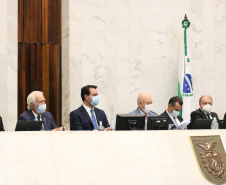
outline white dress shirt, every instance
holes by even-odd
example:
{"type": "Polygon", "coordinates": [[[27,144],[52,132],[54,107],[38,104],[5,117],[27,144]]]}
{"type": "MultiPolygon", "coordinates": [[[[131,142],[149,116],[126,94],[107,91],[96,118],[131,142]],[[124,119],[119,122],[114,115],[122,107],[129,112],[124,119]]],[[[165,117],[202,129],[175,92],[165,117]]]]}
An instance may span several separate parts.
{"type": "Polygon", "coordinates": [[[179,121],[177,117],[175,117],[177,124],[177,126],[174,120],[174,117],[166,110],[167,113],[177,128],[179,126],[181,122],[179,121]]]}
{"type": "MultiPolygon", "coordinates": [[[[34,111],[33,113],[33,109],[32,112],[35,117],[35,120],[38,120],[38,116],[34,111]]],[[[44,128],[44,124],[42,122],[42,125],[41,130],[46,130],[44,128]]],[[[42,116],[40,114],[40,120],[38,121],[42,121],[42,116]]]]}
{"type": "MultiPolygon", "coordinates": [[[[92,122],[92,119],[91,108],[83,104],[83,106],[87,112],[91,119],[92,122]]],[[[98,124],[95,113],[95,111],[94,111],[93,112],[97,123],[98,124]]],[[[93,109],[94,110],[94,107],[93,109]]],[[[99,125],[97,125],[97,126],[98,126],[99,125]]]]}

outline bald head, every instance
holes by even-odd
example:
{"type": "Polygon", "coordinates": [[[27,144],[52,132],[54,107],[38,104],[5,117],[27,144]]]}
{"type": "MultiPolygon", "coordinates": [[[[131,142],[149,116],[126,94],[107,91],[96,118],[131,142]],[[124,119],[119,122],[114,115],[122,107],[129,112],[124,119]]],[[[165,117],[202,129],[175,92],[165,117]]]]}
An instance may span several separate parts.
{"type": "Polygon", "coordinates": [[[145,102],[149,102],[149,104],[152,104],[152,99],[150,95],[146,93],[142,92],[144,93],[140,93],[138,96],[137,101],[138,106],[140,101],[141,102],[144,103],[145,102]]]}
{"type": "Polygon", "coordinates": [[[212,97],[211,97],[207,95],[204,95],[200,97],[199,102],[201,104],[204,102],[206,102],[206,100],[209,101],[211,101],[212,104],[212,97]]]}
{"type": "Polygon", "coordinates": [[[150,95],[146,93],[142,93],[138,95],[137,102],[138,106],[141,111],[143,111],[144,108],[145,110],[145,105],[153,104],[152,103],[152,99],[150,95]]]}

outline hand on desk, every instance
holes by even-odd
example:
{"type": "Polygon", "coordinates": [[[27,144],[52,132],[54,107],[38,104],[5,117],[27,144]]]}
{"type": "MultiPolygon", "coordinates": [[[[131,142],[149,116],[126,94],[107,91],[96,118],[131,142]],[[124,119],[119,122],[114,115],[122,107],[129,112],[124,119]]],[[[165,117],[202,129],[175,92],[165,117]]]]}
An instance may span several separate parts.
{"type": "Polygon", "coordinates": [[[110,127],[106,127],[108,128],[104,128],[104,131],[110,131],[110,127]]]}
{"type": "Polygon", "coordinates": [[[64,128],[65,132],[67,130],[66,127],[58,127],[58,128],[53,129],[52,131],[63,131],[63,128],[64,128]]]}

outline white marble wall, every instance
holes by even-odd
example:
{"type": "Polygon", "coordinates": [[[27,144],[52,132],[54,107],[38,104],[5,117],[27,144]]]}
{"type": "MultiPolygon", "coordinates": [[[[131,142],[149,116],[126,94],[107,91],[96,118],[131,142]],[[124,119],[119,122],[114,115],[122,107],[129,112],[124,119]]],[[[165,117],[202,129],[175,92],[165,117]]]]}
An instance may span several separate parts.
{"type": "Polygon", "coordinates": [[[63,14],[63,76],[63,98],[63,117],[64,123],[69,123],[69,113],[81,105],[80,90],[82,86],[89,84],[97,84],[100,98],[99,108],[104,109],[109,119],[119,113],[128,113],[136,108],[136,99],[138,94],[144,91],[150,93],[154,102],[154,110],[158,113],[162,113],[167,105],[169,98],[177,94],[177,87],[178,65],[183,42],[183,31],[181,23],[186,13],[191,23],[190,32],[190,47],[191,61],[193,64],[194,93],[196,102],[196,108],[198,108],[198,100],[201,95],[208,94],[212,96],[214,100],[214,105],[213,110],[222,118],[226,110],[226,91],[224,74],[226,69],[226,0],[113,0],[62,0],[63,6],[62,10],[63,14]]]}
{"type": "Polygon", "coordinates": [[[0,31],[0,88],[1,86],[0,93],[0,116],[2,116],[5,129],[15,129],[15,125],[17,120],[17,51],[18,45],[17,41],[18,31],[17,25],[18,19],[18,5],[17,1],[13,0],[0,0],[0,22],[1,26],[0,31]]]}
{"type": "Polygon", "coordinates": [[[167,105],[168,99],[172,96],[177,95],[177,83],[178,65],[183,38],[183,30],[181,26],[181,22],[186,12],[191,23],[190,32],[190,50],[194,73],[194,86],[195,98],[198,106],[198,99],[203,94],[208,94],[212,96],[214,100],[214,110],[222,117],[226,109],[226,100],[224,96],[226,89],[224,86],[225,80],[223,77],[226,65],[225,60],[226,46],[226,9],[225,0],[208,0],[202,1],[198,0],[177,0],[173,1],[167,0],[154,1],[146,0],[122,0],[118,1],[102,0],[93,1],[81,0],[64,0],[63,5],[63,42],[63,62],[63,95],[63,117],[65,122],[68,122],[68,113],[79,106],[82,102],[80,96],[80,91],[81,87],[87,84],[97,84],[101,100],[98,107],[103,108],[109,117],[115,117],[115,113],[126,113],[136,108],[136,98],[139,93],[145,91],[152,95],[154,102],[154,111],[161,113],[167,105]]]}

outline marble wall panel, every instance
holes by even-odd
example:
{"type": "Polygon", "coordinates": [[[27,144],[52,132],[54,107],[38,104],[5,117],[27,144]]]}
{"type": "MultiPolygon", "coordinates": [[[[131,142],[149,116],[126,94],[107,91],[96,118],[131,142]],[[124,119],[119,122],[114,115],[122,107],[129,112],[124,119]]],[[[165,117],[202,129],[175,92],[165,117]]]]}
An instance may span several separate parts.
{"type": "Polygon", "coordinates": [[[210,8],[213,9],[215,8],[213,7],[215,7],[216,17],[215,15],[216,19],[214,20],[219,21],[226,21],[226,5],[225,0],[217,0],[213,1],[213,0],[211,1],[215,2],[215,6],[214,6],[210,8]]]}
{"type": "MultiPolygon", "coordinates": [[[[113,2],[108,0],[86,1],[88,0],[67,0],[69,3],[68,11],[69,23],[68,27],[69,33],[65,35],[68,40],[69,51],[68,56],[69,62],[65,70],[69,72],[64,78],[63,83],[69,81],[68,88],[62,91],[66,91],[62,105],[69,108],[63,113],[65,114],[64,121],[68,123],[68,118],[66,115],[71,111],[81,105],[80,90],[82,86],[89,84],[96,84],[99,88],[100,101],[99,108],[104,109],[109,119],[119,113],[128,113],[136,108],[136,98],[140,92],[146,92],[150,93],[154,101],[154,111],[160,114],[166,108],[168,100],[172,96],[177,95],[177,84],[178,66],[183,45],[183,36],[184,32],[181,23],[186,13],[192,25],[188,30],[190,58],[192,63],[195,99],[197,103],[195,108],[198,108],[198,100],[201,95],[208,94],[218,101],[226,90],[220,83],[215,81],[223,77],[217,72],[220,65],[224,70],[226,66],[225,58],[225,41],[226,32],[225,19],[225,6],[226,0],[177,0],[173,1],[167,0],[117,0],[113,2]],[[217,92],[217,88],[222,88],[221,93],[217,92]]],[[[214,105],[213,110],[219,112],[219,116],[223,117],[223,109],[226,109],[221,102],[214,105]]]]}
{"type": "Polygon", "coordinates": [[[118,33],[119,35],[118,26],[118,14],[114,13],[118,11],[118,1],[106,1],[106,15],[105,13],[106,19],[106,28],[105,26],[106,32],[105,54],[106,59],[105,64],[106,75],[105,76],[104,83],[106,87],[105,90],[105,106],[107,107],[108,113],[108,119],[113,118],[115,118],[115,112],[118,108],[118,94],[117,90],[118,86],[118,65],[119,63],[117,54],[118,52],[118,33]]]}
{"type": "Polygon", "coordinates": [[[1,103],[0,106],[0,116],[2,116],[3,122],[6,130],[14,130],[16,125],[17,117],[17,47],[18,43],[17,42],[18,28],[17,30],[18,12],[18,3],[13,0],[2,0],[0,3],[0,21],[1,25],[0,34],[0,85],[1,83],[0,98],[1,103]]]}
{"type": "MultiPolygon", "coordinates": [[[[206,0],[204,1],[203,2],[203,38],[206,38],[204,39],[203,40],[203,59],[206,60],[214,60],[216,56],[215,51],[215,38],[216,30],[215,26],[216,22],[215,23],[216,17],[215,7],[215,1],[211,0],[206,0]]],[[[215,65],[215,62],[213,62],[212,65],[215,65]]]]}
{"type": "Polygon", "coordinates": [[[7,54],[7,36],[6,38],[7,32],[7,23],[6,18],[8,17],[7,14],[7,0],[2,0],[1,2],[0,0],[0,5],[1,9],[0,14],[0,22],[5,26],[1,26],[0,33],[0,52],[1,56],[3,54],[7,54]]]}
{"type": "MultiPolygon", "coordinates": [[[[116,88],[113,92],[117,92],[117,109],[116,107],[115,112],[112,116],[116,117],[115,116],[115,114],[120,113],[127,113],[133,110],[134,109],[132,105],[130,104],[135,102],[135,100],[129,101],[127,100],[130,99],[130,93],[129,95],[130,90],[129,86],[130,82],[130,75],[129,71],[130,67],[130,47],[129,43],[130,39],[130,30],[129,15],[130,17],[129,11],[130,13],[129,4],[130,0],[119,0],[118,3],[117,12],[118,26],[117,24],[118,30],[118,35],[113,39],[117,39],[118,47],[117,53],[114,54],[117,56],[117,72],[115,72],[115,74],[114,78],[116,78],[117,79],[116,88]]],[[[111,102],[112,102],[116,101],[112,99],[111,102]]]]}

